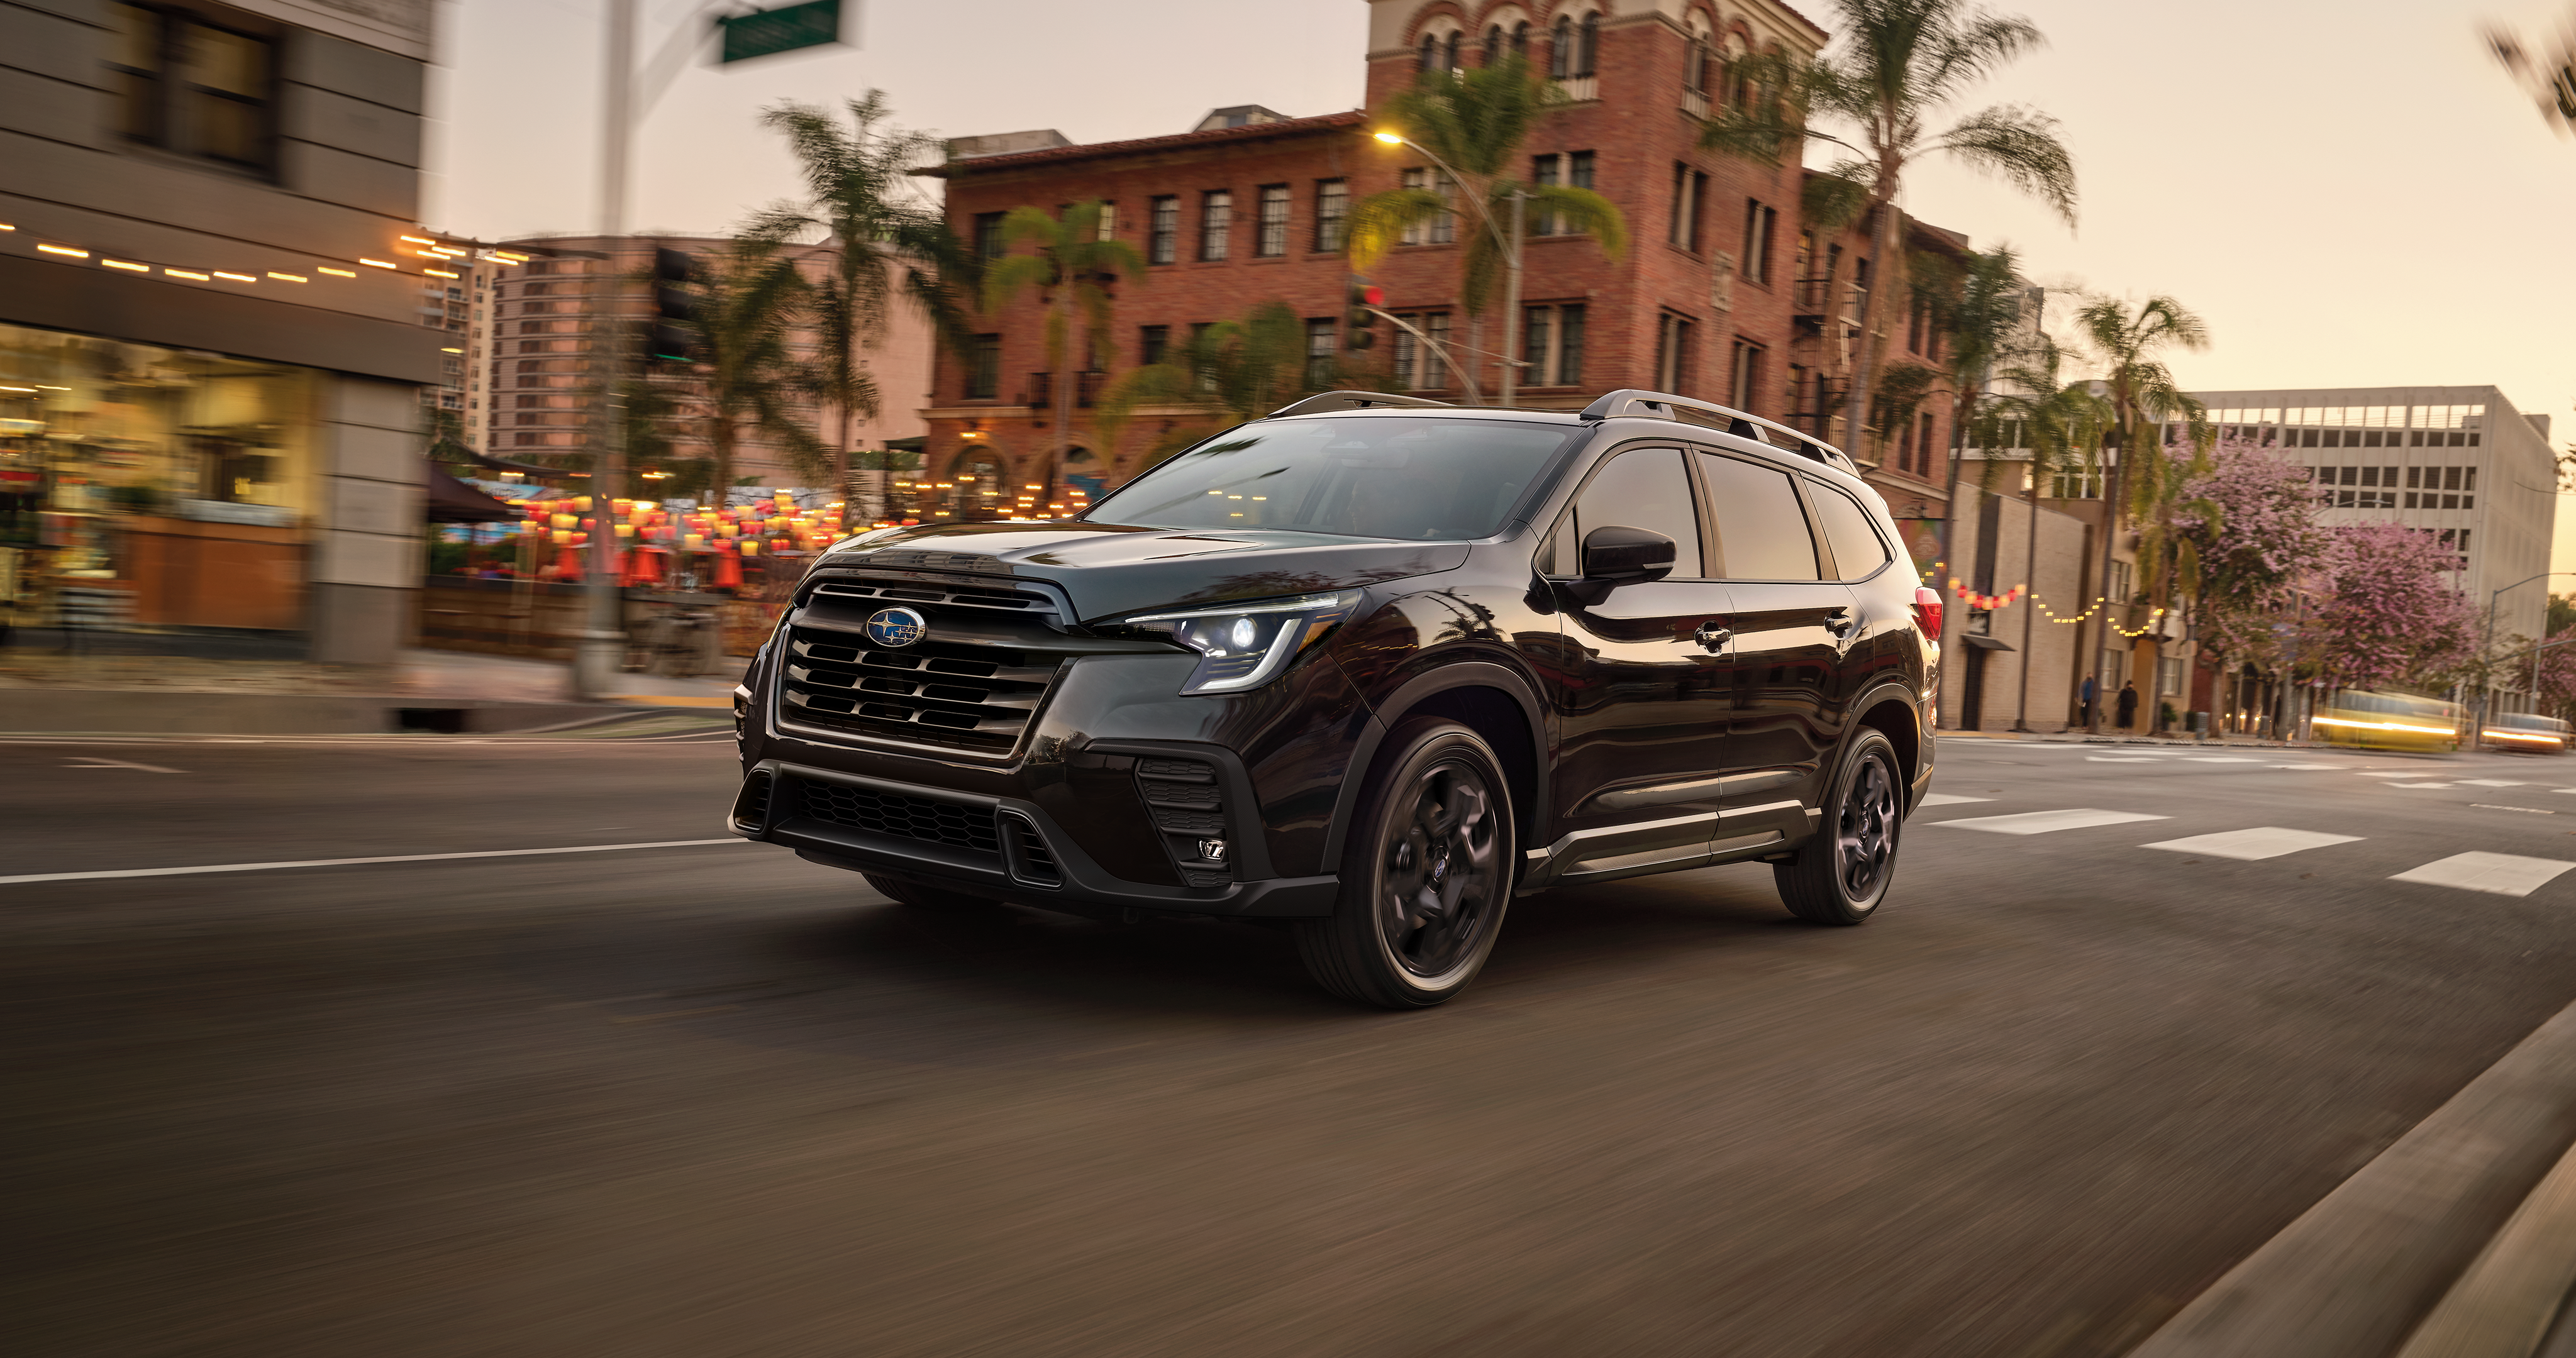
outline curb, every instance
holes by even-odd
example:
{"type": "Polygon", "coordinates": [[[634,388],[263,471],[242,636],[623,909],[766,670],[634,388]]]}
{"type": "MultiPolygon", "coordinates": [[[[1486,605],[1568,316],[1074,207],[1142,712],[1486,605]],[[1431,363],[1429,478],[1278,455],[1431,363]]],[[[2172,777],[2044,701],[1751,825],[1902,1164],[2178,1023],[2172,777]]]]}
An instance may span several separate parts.
{"type": "MultiPolygon", "coordinates": [[[[2130,1358],[2357,1358],[2392,1353],[2454,1293],[2467,1302],[2492,1291],[2460,1292],[2482,1255],[2505,1255],[2478,1288],[2501,1287],[2503,1269],[2533,1271],[2501,1237],[2529,1197],[2576,1140],[2576,1004],[2557,1013],[2410,1131],[2218,1280],[2130,1354],[2130,1358]]],[[[2427,1354],[2499,1352],[2433,1348],[2427,1354]]]]}
{"type": "Polygon", "coordinates": [[[2396,1358],[2531,1358],[2548,1336],[2572,1284],[2576,1286],[2576,1152],[2569,1153],[2556,1166],[2409,1339],[2396,1358]]]}

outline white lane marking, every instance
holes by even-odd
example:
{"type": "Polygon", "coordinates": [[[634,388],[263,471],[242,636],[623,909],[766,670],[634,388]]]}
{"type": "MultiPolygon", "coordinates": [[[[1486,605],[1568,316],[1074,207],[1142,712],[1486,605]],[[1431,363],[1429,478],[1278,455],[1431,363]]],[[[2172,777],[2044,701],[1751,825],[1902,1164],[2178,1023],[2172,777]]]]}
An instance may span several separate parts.
{"type": "Polygon", "coordinates": [[[1992,798],[1966,796],[1942,793],[1930,793],[1925,796],[1920,804],[1922,807],[1989,802],[1992,798]]]}
{"type": "Polygon", "coordinates": [[[2466,779],[2460,780],[2460,785],[2481,787],[2504,788],[2530,786],[2528,783],[2515,781],[2487,779],[2466,779]]]}
{"type": "Polygon", "coordinates": [[[2550,810],[2496,804],[2469,804],[2475,809],[2498,809],[2531,814],[2557,814],[2550,810]]]}
{"type": "Polygon", "coordinates": [[[2475,851],[2471,851],[2440,859],[2395,875],[2389,879],[2518,897],[2525,896],[2576,866],[2576,862],[2475,851]]]}
{"type": "Polygon", "coordinates": [[[2086,755],[2087,762],[2163,762],[2162,757],[2150,756],[2116,756],[2086,755]]]}
{"type": "Polygon", "coordinates": [[[2253,758],[2234,756],[2185,756],[2190,762],[2237,763],[2257,763],[2262,761],[2253,758]]]}
{"type": "Polygon", "coordinates": [[[2246,861],[2261,860],[2344,842],[2356,842],[2363,837],[2272,827],[2257,827],[2146,844],[2141,847],[2192,853],[2246,861]]]}
{"type": "Polygon", "coordinates": [[[2031,835],[2064,830],[2170,818],[2161,815],[2083,808],[1944,821],[1932,823],[1937,828],[1960,828],[2015,835],[2031,835]]]}
{"type": "Polygon", "coordinates": [[[2411,778],[2423,776],[2418,772],[2407,770],[2375,770],[2371,771],[2360,771],[2361,776],[2388,778],[2411,778]]]}
{"type": "Polygon", "coordinates": [[[2436,789],[2453,787],[2455,783],[2444,781],[2420,781],[2418,782],[2395,782],[2382,785],[2389,787],[2411,789],[2436,789]]]}
{"type": "Polygon", "coordinates": [[[755,841],[730,837],[726,838],[559,847],[249,863],[0,876],[0,885],[61,881],[245,872],[303,868],[601,852],[751,843],[755,841]]]}
{"type": "Polygon", "coordinates": [[[86,762],[67,763],[65,767],[70,769],[89,768],[105,769],[118,768],[168,774],[179,774],[185,771],[160,766],[89,756],[71,756],[67,758],[86,762]]]}
{"type": "Polygon", "coordinates": [[[2274,769],[2289,770],[2336,770],[2346,767],[2339,764],[2312,763],[2286,764],[2272,765],[2274,769]]]}

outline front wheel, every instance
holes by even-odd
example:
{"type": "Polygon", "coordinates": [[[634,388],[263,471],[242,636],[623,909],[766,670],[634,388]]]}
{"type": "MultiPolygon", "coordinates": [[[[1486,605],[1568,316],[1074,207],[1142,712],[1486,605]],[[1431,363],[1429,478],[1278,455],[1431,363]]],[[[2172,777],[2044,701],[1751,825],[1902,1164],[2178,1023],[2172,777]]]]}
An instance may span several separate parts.
{"type": "Polygon", "coordinates": [[[1865,728],[1847,745],[1828,790],[1823,820],[1813,837],[1788,861],[1774,864],[1775,883],[1786,907],[1800,918],[1817,924],[1856,925],[1867,921],[1883,900],[1892,881],[1903,815],[1903,785],[1892,744],[1882,732],[1865,728]]]}
{"type": "Polygon", "coordinates": [[[1439,1004],[1467,987],[1490,954],[1510,897],[1515,838],[1511,810],[1498,760],[1476,733],[1455,723],[1425,719],[1405,723],[1389,736],[1388,747],[1396,751],[1363,793],[1344,848],[1336,912],[1329,918],[1296,921],[1299,951],[1315,981],[1342,998],[1390,1009],[1413,1009],[1439,1004]]]}

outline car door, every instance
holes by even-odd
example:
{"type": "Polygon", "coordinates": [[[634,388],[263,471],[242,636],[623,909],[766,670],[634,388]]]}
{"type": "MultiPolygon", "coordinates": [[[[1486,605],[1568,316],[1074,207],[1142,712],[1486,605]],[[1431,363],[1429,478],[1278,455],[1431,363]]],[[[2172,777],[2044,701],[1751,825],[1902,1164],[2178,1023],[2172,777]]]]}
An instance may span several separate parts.
{"type": "Polygon", "coordinates": [[[1561,740],[1550,804],[1559,808],[1559,859],[1548,872],[1567,881],[1651,869],[1678,851],[1701,851],[1717,820],[1719,776],[1726,716],[1721,656],[1726,626],[1726,588],[1706,577],[1704,536],[1684,450],[1669,445],[1622,448],[1593,471],[1541,549],[1542,572],[1557,604],[1565,645],[1555,694],[1561,740]],[[1649,529],[1675,540],[1676,567],[1660,580],[1611,583],[1580,578],[1580,543],[1588,533],[1609,526],[1649,529]]]}
{"type": "Polygon", "coordinates": [[[1797,475],[1750,454],[1700,450],[1695,454],[1715,530],[1717,570],[1728,592],[1733,639],[1723,663],[1727,710],[1723,762],[1721,846],[1771,835],[1802,836],[1823,796],[1822,781],[1843,733],[1840,689],[1846,649],[1858,632],[1851,591],[1834,578],[1833,560],[1813,528],[1797,475]]]}

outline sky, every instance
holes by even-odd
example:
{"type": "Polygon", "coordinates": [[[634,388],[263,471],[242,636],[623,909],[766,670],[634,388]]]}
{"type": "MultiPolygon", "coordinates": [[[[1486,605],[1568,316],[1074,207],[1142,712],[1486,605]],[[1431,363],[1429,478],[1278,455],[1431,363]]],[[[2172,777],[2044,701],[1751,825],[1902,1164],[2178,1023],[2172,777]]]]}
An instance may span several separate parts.
{"type": "MultiPolygon", "coordinates": [[[[2135,298],[2170,294],[2209,322],[2212,348],[2173,360],[2183,382],[2200,390],[2493,383],[2523,412],[2550,414],[2559,447],[2576,437],[2576,362],[2559,336],[2576,293],[2576,140],[2555,134],[2479,42],[2480,25],[2496,20],[2536,38],[2556,28],[2570,0],[2171,0],[2149,7],[2084,0],[2000,0],[1993,8],[2030,17],[2050,42],[1969,95],[1957,111],[2020,102],[2054,115],[2077,160],[2081,204],[2072,232],[2040,206],[1957,166],[1928,161],[1909,178],[1906,205],[1918,218],[1970,234],[1977,248],[2013,244],[2034,281],[2135,298]]],[[[757,114],[783,99],[826,104],[874,87],[886,90],[899,123],[952,136],[1051,127],[1079,143],[1183,132],[1210,108],[1252,102],[1298,116],[1356,107],[1362,92],[1367,7],[1363,0],[950,0],[902,5],[857,0],[856,44],[718,68],[691,61],[653,104],[639,130],[630,223],[635,229],[715,233],[795,188],[790,159],[757,114]]],[[[595,222],[602,0],[442,0],[425,209],[427,225],[480,238],[591,230],[595,222]]],[[[699,8],[699,0],[644,0],[640,53],[649,56],[699,8]]],[[[2576,569],[2576,497],[2564,497],[2556,568],[2576,569]]],[[[1800,10],[1831,30],[1831,6],[1806,0],[1800,10]]]]}

